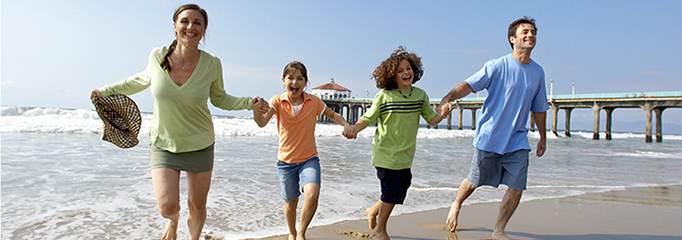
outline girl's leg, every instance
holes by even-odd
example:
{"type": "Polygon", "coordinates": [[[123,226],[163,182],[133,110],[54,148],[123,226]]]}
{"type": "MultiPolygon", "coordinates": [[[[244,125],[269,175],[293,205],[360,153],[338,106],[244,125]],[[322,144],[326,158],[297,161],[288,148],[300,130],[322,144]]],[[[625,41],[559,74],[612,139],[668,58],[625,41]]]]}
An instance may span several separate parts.
{"type": "Polygon", "coordinates": [[[188,200],[189,216],[187,221],[189,228],[191,240],[198,240],[201,234],[207,215],[206,206],[207,198],[211,183],[212,170],[205,172],[186,172],[187,176],[188,190],[188,200]]]}
{"type": "Polygon", "coordinates": [[[305,197],[300,220],[297,238],[297,240],[305,240],[305,235],[307,228],[311,221],[316,211],[318,204],[320,188],[320,184],[309,183],[304,186],[304,195],[305,197]]]}
{"type": "Polygon", "coordinates": [[[297,233],[295,223],[296,225],[296,211],[298,202],[298,198],[288,201],[286,201],[284,205],[284,213],[288,228],[289,229],[288,240],[295,240],[297,233]]]}
{"type": "Polygon", "coordinates": [[[177,237],[177,229],[180,207],[179,187],[180,171],[162,168],[158,168],[151,171],[153,187],[157,201],[157,208],[160,214],[165,218],[169,219],[169,223],[167,225],[162,238],[164,240],[175,240],[177,237]]]}

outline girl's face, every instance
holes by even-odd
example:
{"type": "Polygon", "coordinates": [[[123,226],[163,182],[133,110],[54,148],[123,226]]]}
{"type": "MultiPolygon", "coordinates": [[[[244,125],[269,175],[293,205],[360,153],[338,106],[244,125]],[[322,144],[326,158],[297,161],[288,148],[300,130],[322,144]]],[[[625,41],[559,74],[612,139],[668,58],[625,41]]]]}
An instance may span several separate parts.
{"type": "Polygon", "coordinates": [[[300,98],[307,83],[306,78],[302,74],[300,70],[296,69],[293,73],[288,74],[282,79],[284,87],[287,93],[290,98],[295,99],[300,98]]]}
{"type": "Polygon", "coordinates": [[[176,38],[178,39],[178,42],[190,45],[198,45],[206,31],[204,19],[202,14],[196,10],[190,9],[181,12],[178,16],[176,20],[173,24],[175,31],[176,38]]]}
{"type": "Polygon", "coordinates": [[[409,90],[413,82],[414,73],[408,60],[402,60],[399,64],[395,74],[395,80],[399,89],[403,90],[409,90]]]}

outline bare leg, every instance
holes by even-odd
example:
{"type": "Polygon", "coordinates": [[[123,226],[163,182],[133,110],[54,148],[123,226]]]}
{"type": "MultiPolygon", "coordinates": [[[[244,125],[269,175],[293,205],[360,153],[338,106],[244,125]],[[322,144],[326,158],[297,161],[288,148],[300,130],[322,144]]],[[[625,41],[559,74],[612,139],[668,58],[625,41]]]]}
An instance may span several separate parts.
{"type": "Polygon", "coordinates": [[[377,201],[372,207],[368,208],[367,208],[365,212],[368,218],[368,226],[371,231],[373,231],[377,224],[377,218],[379,210],[379,208],[382,202],[381,201],[377,201]]]}
{"type": "Polygon", "coordinates": [[[159,168],[151,171],[153,187],[157,201],[157,208],[160,214],[165,218],[169,219],[169,220],[161,240],[175,240],[177,237],[177,229],[179,217],[180,206],[179,187],[180,171],[169,169],[159,168]]]}
{"type": "Polygon", "coordinates": [[[492,239],[501,239],[505,240],[510,239],[504,232],[507,224],[517,207],[519,203],[523,191],[509,188],[506,192],[500,205],[499,211],[496,223],[492,235],[492,239]]]}
{"type": "Polygon", "coordinates": [[[295,227],[296,221],[296,211],[298,203],[298,198],[288,201],[286,201],[284,205],[284,213],[288,228],[289,229],[288,240],[295,240],[297,234],[296,225],[295,227]]]}
{"type": "Polygon", "coordinates": [[[317,208],[319,199],[320,185],[315,183],[309,183],[304,186],[304,192],[305,196],[304,203],[302,209],[300,222],[296,240],[306,240],[305,235],[308,227],[313,218],[317,208]]]}
{"type": "Polygon", "coordinates": [[[457,196],[450,209],[446,223],[446,227],[453,233],[456,229],[459,212],[463,203],[474,191],[477,187],[471,184],[468,179],[465,178],[459,186],[457,196]]]}
{"type": "Polygon", "coordinates": [[[392,211],[395,205],[395,204],[386,203],[381,201],[380,200],[378,215],[377,220],[377,224],[373,231],[375,236],[379,240],[390,240],[389,236],[386,230],[388,218],[389,218],[392,211]]]}
{"type": "Polygon", "coordinates": [[[188,223],[190,234],[190,240],[198,240],[201,234],[206,218],[206,205],[208,193],[210,189],[212,172],[211,170],[206,172],[187,172],[188,192],[188,202],[189,212],[188,223]]]}

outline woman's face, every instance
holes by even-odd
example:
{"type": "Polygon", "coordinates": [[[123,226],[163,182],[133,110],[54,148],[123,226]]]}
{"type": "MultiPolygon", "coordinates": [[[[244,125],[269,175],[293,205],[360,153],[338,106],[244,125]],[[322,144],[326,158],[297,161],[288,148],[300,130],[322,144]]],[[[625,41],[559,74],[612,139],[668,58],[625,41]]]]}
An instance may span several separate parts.
{"type": "Polygon", "coordinates": [[[186,45],[194,46],[199,44],[199,43],[206,31],[205,25],[205,21],[203,16],[198,10],[189,9],[181,12],[178,16],[176,20],[173,24],[175,31],[176,38],[177,38],[179,43],[183,43],[186,45]]]}

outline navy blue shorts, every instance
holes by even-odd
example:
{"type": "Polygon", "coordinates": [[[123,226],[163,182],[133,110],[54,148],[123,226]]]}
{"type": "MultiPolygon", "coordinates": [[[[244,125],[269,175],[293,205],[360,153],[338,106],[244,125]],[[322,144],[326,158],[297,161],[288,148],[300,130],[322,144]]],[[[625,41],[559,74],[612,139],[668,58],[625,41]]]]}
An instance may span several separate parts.
{"type": "Polygon", "coordinates": [[[411,184],[411,180],[412,176],[410,169],[393,170],[379,167],[375,167],[377,171],[377,176],[380,180],[381,184],[381,201],[386,203],[395,204],[403,204],[405,198],[408,190],[411,184]]]}

